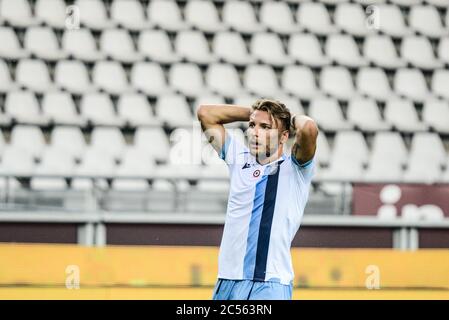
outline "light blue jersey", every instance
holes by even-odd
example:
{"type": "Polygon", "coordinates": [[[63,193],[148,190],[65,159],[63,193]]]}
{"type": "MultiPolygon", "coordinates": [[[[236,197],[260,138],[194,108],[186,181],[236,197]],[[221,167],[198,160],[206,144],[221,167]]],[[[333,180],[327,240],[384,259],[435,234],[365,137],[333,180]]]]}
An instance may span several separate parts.
{"type": "Polygon", "coordinates": [[[314,164],[313,160],[301,166],[292,155],[285,154],[277,160],[265,165],[258,164],[255,157],[251,154],[248,148],[227,132],[225,144],[221,153],[221,158],[228,164],[230,176],[230,190],[223,236],[220,248],[218,279],[265,281],[275,282],[285,285],[291,285],[294,277],[290,251],[292,241],[300,225],[308,197],[314,164]]]}

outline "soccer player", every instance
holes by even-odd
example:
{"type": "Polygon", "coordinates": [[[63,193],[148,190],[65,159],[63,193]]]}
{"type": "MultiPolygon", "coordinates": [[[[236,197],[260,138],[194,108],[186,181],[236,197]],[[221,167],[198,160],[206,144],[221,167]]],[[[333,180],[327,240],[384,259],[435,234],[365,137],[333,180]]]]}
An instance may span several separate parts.
{"type": "Polygon", "coordinates": [[[292,299],[293,281],[294,277],[290,252],[291,243],[300,225],[308,197],[312,176],[318,131],[316,124],[311,118],[303,115],[292,115],[284,104],[276,100],[262,99],[257,101],[250,107],[230,105],[200,105],[197,114],[202,128],[208,140],[228,166],[230,174],[230,189],[225,223],[219,256],[218,280],[214,289],[213,300],[257,300],[270,299],[275,300],[292,299]],[[224,128],[223,124],[236,121],[249,121],[247,130],[248,146],[242,143],[224,128]],[[290,130],[295,132],[295,141],[290,155],[284,149],[289,137],[290,130]]]}

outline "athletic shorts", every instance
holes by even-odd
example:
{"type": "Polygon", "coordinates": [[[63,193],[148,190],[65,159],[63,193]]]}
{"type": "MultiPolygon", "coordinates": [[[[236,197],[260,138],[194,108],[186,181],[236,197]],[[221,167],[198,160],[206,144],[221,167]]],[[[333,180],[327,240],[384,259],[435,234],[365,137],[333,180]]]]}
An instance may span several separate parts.
{"type": "Polygon", "coordinates": [[[237,280],[218,279],[214,289],[213,300],[292,300],[292,293],[293,285],[285,285],[278,282],[271,281],[267,281],[237,280]]]}

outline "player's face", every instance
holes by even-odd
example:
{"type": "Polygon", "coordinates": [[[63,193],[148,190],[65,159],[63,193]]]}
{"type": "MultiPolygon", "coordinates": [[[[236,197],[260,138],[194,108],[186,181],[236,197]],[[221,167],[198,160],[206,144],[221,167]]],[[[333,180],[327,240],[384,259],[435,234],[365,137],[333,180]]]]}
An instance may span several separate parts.
{"type": "Polygon", "coordinates": [[[275,119],[266,111],[255,110],[250,116],[249,125],[247,132],[248,140],[248,146],[252,155],[256,156],[259,159],[264,159],[274,154],[278,149],[280,142],[280,138],[279,129],[280,121],[275,119]]]}

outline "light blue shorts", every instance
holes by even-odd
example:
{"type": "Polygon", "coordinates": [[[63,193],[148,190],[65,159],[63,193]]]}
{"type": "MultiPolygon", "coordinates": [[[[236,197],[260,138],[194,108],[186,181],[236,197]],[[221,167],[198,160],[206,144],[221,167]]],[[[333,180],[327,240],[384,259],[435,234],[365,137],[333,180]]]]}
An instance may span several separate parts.
{"type": "Polygon", "coordinates": [[[266,282],[247,280],[236,280],[218,279],[214,289],[213,300],[291,300],[293,287],[292,285],[286,285],[273,281],[264,281],[266,282]]]}

